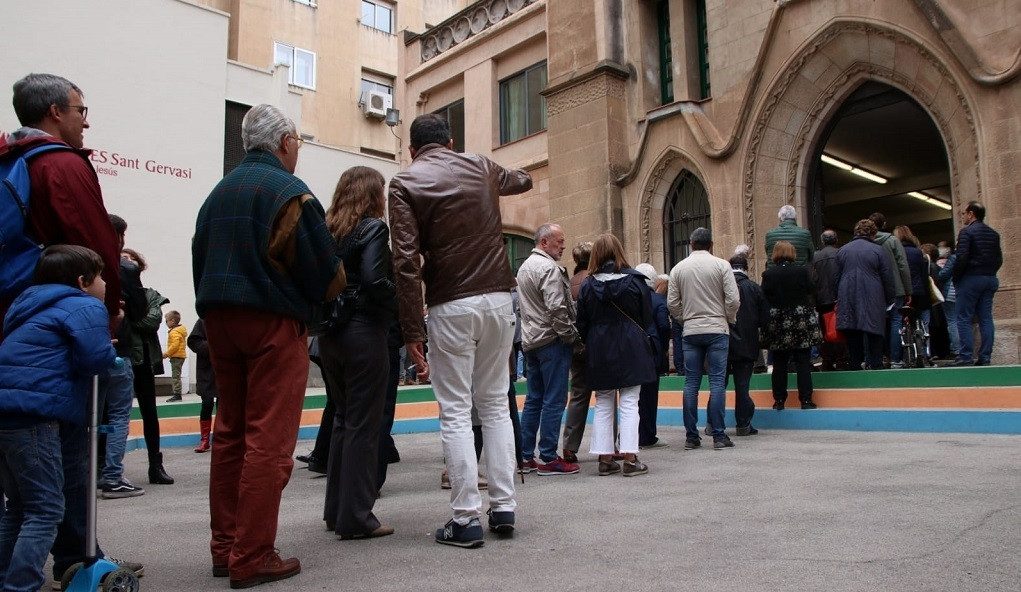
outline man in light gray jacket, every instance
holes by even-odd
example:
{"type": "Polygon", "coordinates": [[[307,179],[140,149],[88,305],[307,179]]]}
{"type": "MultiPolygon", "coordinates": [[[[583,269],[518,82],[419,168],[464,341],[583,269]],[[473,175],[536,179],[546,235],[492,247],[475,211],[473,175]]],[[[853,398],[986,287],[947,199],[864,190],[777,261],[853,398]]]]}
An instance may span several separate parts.
{"type": "Polygon", "coordinates": [[[576,311],[566,270],[558,264],[565,247],[565,237],[561,226],[547,223],[538,228],[535,237],[536,246],[517,273],[522,342],[527,374],[527,393],[521,419],[523,472],[535,470],[541,475],[558,475],[578,473],[579,466],[560,457],[557,450],[558,437],[567,397],[567,384],[573,345],[579,338],[575,325],[576,311]],[[539,460],[534,459],[538,431],[539,460]]]}

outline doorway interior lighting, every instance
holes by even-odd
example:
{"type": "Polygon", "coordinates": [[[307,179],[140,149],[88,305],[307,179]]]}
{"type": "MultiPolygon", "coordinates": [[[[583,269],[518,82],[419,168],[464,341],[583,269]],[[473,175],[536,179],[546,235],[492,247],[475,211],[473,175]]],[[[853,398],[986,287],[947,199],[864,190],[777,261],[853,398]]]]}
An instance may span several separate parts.
{"type": "Polygon", "coordinates": [[[887,179],[869,171],[862,169],[851,164],[835,158],[826,154],[822,154],[821,161],[837,168],[841,169],[879,184],[887,184],[887,179]]]}
{"type": "Polygon", "coordinates": [[[907,194],[907,195],[945,210],[951,210],[952,206],[947,203],[921,192],[913,191],[907,194]]]}
{"type": "MultiPolygon", "coordinates": [[[[886,184],[888,180],[880,176],[833,157],[824,153],[820,158],[822,162],[880,184],[886,184]]],[[[916,191],[913,191],[906,194],[914,198],[945,210],[952,210],[952,205],[924,193],[916,191]]]]}

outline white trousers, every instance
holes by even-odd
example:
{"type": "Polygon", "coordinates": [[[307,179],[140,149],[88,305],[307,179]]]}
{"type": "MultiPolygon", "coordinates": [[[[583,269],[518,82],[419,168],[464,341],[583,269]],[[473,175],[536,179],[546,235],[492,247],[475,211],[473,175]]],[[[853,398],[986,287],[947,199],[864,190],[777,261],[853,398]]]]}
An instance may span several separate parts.
{"type": "Polygon", "coordinates": [[[509,385],[508,363],[514,332],[515,320],[510,293],[491,293],[465,298],[429,307],[428,359],[433,390],[439,407],[442,445],[451,484],[451,505],[454,520],[461,526],[482,515],[482,501],[478,486],[478,471],[472,428],[472,410],[473,402],[483,431],[484,445],[483,451],[488,469],[490,507],[495,511],[513,511],[516,506],[514,496],[515,446],[507,396],[509,385]]]}
{"type": "MultiPolygon", "coordinates": [[[[596,401],[590,445],[590,453],[598,455],[610,455],[615,453],[614,438],[614,400],[617,396],[618,390],[595,390],[596,401]]],[[[641,385],[619,388],[619,453],[637,453],[639,449],[639,409],[638,404],[641,385]]]]}

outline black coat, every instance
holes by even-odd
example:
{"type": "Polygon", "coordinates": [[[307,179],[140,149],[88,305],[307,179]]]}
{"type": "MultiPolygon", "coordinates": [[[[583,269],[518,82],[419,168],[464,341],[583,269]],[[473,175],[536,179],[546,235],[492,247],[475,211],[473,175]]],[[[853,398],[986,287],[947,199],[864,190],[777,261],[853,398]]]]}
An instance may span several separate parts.
{"type": "Polygon", "coordinates": [[[760,350],[759,341],[759,331],[766,328],[769,318],[769,306],[762,288],[752,280],[743,272],[735,271],[735,277],[740,297],[740,307],[737,314],[736,324],[731,327],[729,350],[729,360],[754,360],[758,358],[760,350]]]}
{"type": "Polygon", "coordinates": [[[669,364],[667,356],[671,339],[671,327],[668,306],[665,297],[659,294],[654,291],[650,291],[650,295],[654,314],[655,333],[654,334],[657,338],[654,342],[656,352],[657,370],[659,373],[664,374],[669,370],[669,364]]]}
{"type": "Polygon", "coordinates": [[[626,267],[618,273],[613,273],[611,261],[598,273],[587,278],[582,285],[579,294],[577,321],[578,330],[586,345],[588,386],[594,390],[610,390],[652,382],[657,379],[656,361],[653,341],[656,331],[650,293],[643,274],[626,267]]]}
{"type": "Polygon", "coordinates": [[[207,338],[203,320],[200,318],[195,324],[187,338],[187,345],[196,355],[196,385],[197,393],[204,399],[217,396],[217,390],[214,371],[212,366],[207,338]]]}
{"type": "Polygon", "coordinates": [[[922,251],[910,241],[902,241],[911,276],[911,305],[918,309],[929,309],[931,305],[931,299],[929,293],[929,271],[928,260],[922,251]]]}
{"type": "Polygon", "coordinates": [[[835,246],[825,246],[814,254],[813,265],[817,277],[816,288],[816,304],[822,311],[822,307],[831,307],[837,298],[837,255],[839,251],[835,246]]]}
{"type": "Polygon", "coordinates": [[[874,334],[884,335],[887,325],[886,307],[894,302],[895,295],[894,278],[889,257],[882,247],[863,236],[856,236],[852,241],[840,249],[838,256],[838,284],[837,325],[838,329],[859,330],[874,334]]]}

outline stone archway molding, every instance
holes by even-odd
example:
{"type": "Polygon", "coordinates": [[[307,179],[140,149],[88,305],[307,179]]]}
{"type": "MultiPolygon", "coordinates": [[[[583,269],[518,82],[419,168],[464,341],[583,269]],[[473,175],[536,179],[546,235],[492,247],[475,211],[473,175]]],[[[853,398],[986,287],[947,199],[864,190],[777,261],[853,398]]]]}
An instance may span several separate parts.
{"type": "Polygon", "coordinates": [[[689,170],[693,172],[706,189],[707,193],[710,197],[710,209],[712,209],[712,193],[707,177],[696,161],[674,146],[668,146],[658,157],[643,186],[645,187],[640,197],[639,210],[640,250],[643,260],[649,261],[651,256],[652,225],[651,214],[654,209],[662,210],[664,201],[674,181],[682,171],[689,170]]]}
{"type": "MultiPolygon", "coordinates": [[[[614,178],[614,183],[620,187],[627,186],[635,180],[642,165],[651,127],[657,122],[672,119],[679,115],[703,153],[713,159],[725,159],[735,151],[748,126],[758,96],[767,60],[770,56],[780,24],[791,6],[804,3],[804,0],[778,0],[769,20],[738,111],[737,120],[730,134],[725,137],[705,113],[699,101],[682,101],[650,111],[643,125],[637,153],[628,169],[614,178]]],[[[911,0],[947,48],[949,53],[977,84],[985,86],[1000,86],[1010,83],[1021,74],[1021,48],[1017,51],[1011,65],[1000,72],[993,72],[983,61],[974,47],[960,32],[941,7],[939,0],[911,0]]]]}
{"type": "Polygon", "coordinates": [[[745,160],[743,196],[745,215],[745,232],[751,246],[756,247],[756,207],[797,203],[807,187],[807,159],[811,151],[805,144],[813,143],[827,119],[836,111],[843,99],[865,80],[875,80],[901,89],[913,97],[929,113],[940,132],[947,149],[954,200],[981,199],[982,192],[977,132],[970,102],[961,85],[943,62],[929,49],[907,32],[889,25],[857,20],[835,20],[798,50],[768,92],[752,130],[745,160]]]}

